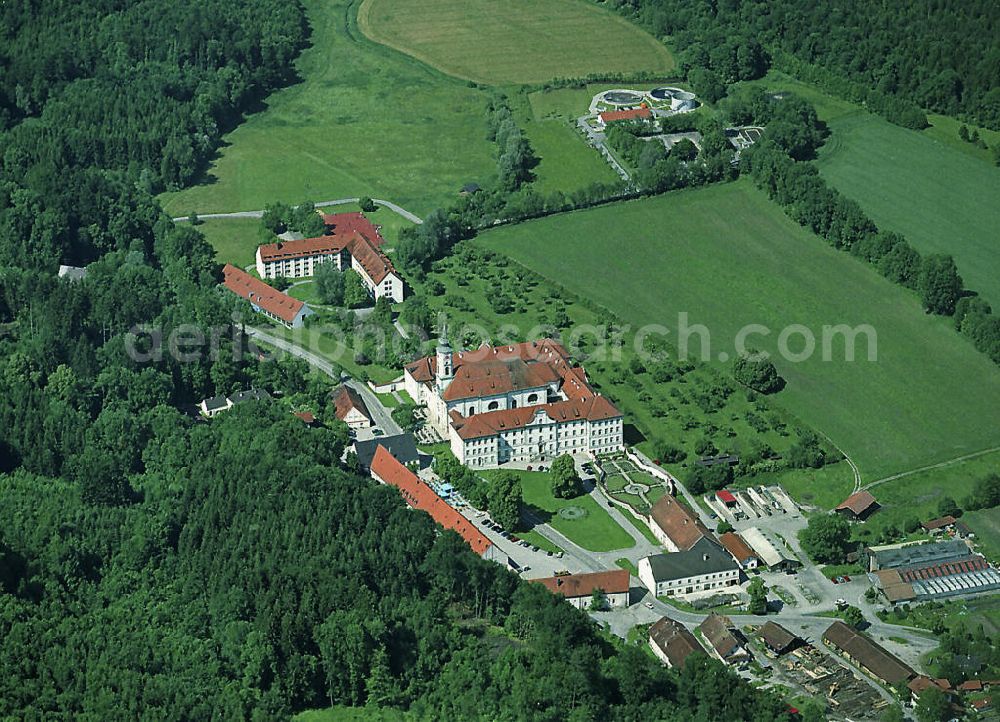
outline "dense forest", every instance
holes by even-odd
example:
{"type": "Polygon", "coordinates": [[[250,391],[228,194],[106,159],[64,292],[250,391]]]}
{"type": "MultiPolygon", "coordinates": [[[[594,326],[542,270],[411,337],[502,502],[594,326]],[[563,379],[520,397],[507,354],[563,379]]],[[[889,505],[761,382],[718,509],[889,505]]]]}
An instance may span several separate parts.
{"type": "Polygon", "coordinates": [[[681,64],[688,68],[710,68],[726,82],[737,80],[740,72],[761,62],[760,45],[773,56],[775,64],[807,79],[836,85],[835,91],[863,101],[895,122],[911,126],[920,122],[917,107],[956,116],[996,129],[1000,128],[1000,50],[994,41],[1000,32],[1000,5],[992,0],[918,0],[900,3],[873,3],[857,0],[810,3],[793,0],[721,0],[713,3],[696,0],[613,0],[614,6],[635,17],[658,36],[671,36],[671,43],[681,51],[681,64]],[[866,92],[853,91],[831,76],[838,76],[863,88],[866,92]]]}
{"type": "Polygon", "coordinates": [[[195,228],[173,226],[150,193],[187,182],[215,148],[220,135],[269,90],[291,78],[290,62],[309,37],[302,6],[287,0],[87,0],[75,3],[16,0],[0,5],[0,570],[0,719],[284,719],[297,710],[334,704],[399,707],[425,719],[770,720],[785,718],[785,703],[746,684],[707,657],[692,660],[683,672],[665,670],[642,648],[613,641],[583,613],[470,551],[453,533],[440,533],[426,514],[409,512],[398,493],[339,467],[347,431],[324,413],[331,384],[292,360],[261,360],[245,344],[238,305],[216,287],[220,274],[212,250],[195,228]],[[274,400],[244,403],[209,423],[193,420],[189,406],[204,396],[251,387],[269,390],[274,400]],[[186,353],[167,353],[151,333],[130,334],[135,324],[148,324],[166,339],[183,327],[186,353]],[[290,413],[289,400],[315,409],[326,427],[310,428],[290,413]],[[56,278],[58,263],[89,264],[83,280],[56,278]]]}

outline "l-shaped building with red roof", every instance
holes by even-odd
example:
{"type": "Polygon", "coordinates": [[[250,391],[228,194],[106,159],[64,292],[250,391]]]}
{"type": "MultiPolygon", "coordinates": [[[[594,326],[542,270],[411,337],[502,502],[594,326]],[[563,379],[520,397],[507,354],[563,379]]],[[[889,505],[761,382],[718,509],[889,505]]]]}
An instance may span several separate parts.
{"type": "Polygon", "coordinates": [[[321,263],[334,263],[339,270],[351,269],[357,272],[375,299],[386,297],[396,302],[403,301],[404,287],[402,279],[382,249],[384,241],[378,229],[361,212],[329,214],[323,216],[327,231],[320,237],[276,242],[259,246],[256,253],[256,267],[261,278],[299,278],[313,276],[321,263]]]}
{"type": "Polygon", "coordinates": [[[314,313],[305,303],[279,291],[257,278],[230,264],[224,266],[224,286],[229,290],[247,300],[255,310],[290,328],[297,328],[302,326],[305,317],[314,313]]]}

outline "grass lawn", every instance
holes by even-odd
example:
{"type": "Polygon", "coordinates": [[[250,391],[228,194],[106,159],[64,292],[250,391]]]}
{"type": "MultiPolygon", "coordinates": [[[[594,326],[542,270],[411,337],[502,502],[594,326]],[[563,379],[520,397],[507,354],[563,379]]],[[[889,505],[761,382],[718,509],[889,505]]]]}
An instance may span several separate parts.
{"type": "Polygon", "coordinates": [[[321,303],[317,293],[316,285],[311,281],[304,283],[300,283],[287,289],[286,294],[310,304],[316,305],[321,303]]]}
{"type": "Polygon", "coordinates": [[[518,531],[517,536],[532,545],[536,546],[543,551],[550,551],[554,553],[564,551],[558,546],[534,530],[518,531]]]}
{"type": "Polygon", "coordinates": [[[749,481],[753,486],[768,485],[779,482],[793,499],[798,503],[826,510],[832,509],[850,495],[854,489],[854,480],[853,473],[846,461],[816,469],[792,469],[776,474],[761,474],[749,481]]]}
{"type": "MultiPolygon", "coordinates": [[[[551,478],[547,472],[532,472],[512,470],[520,479],[525,503],[535,515],[577,544],[587,550],[598,552],[629,548],[634,547],[634,541],[590,496],[585,495],[572,499],[558,499],[551,493],[551,478]],[[566,519],[558,515],[559,510],[571,506],[580,507],[586,514],[580,519],[566,519]]],[[[488,475],[496,472],[484,472],[488,475]]]]}
{"type": "Polygon", "coordinates": [[[995,307],[1000,307],[1000,256],[997,252],[997,230],[1000,226],[1000,168],[956,151],[953,147],[928,136],[893,125],[870,113],[859,111],[830,122],[832,136],[820,152],[819,165],[822,175],[837,189],[857,201],[881,228],[900,232],[922,253],[948,253],[953,255],[967,287],[978,292],[995,307]]]}
{"type": "Polygon", "coordinates": [[[631,89],[647,91],[661,84],[689,89],[685,84],[679,83],[664,76],[664,80],[660,83],[654,81],[639,83],[619,83],[611,81],[585,84],[578,87],[568,87],[534,91],[528,94],[528,99],[534,120],[560,119],[567,121],[574,121],[588,112],[591,101],[597,93],[615,88],[631,89]]]}
{"type": "Polygon", "coordinates": [[[1000,564],[1000,507],[972,512],[966,512],[961,519],[975,532],[977,544],[981,553],[995,563],[1000,564]]]}
{"type": "Polygon", "coordinates": [[[391,200],[422,216],[454,197],[463,183],[483,180],[495,171],[492,144],[486,140],[485,113],[486,93],[447,77],[416,61],[370,41],[357,30],[352,0],[305,0],[312,31],[311,45],[295,64],[302,81],[268,96],[265,110],[254,115],[225,137],[225,143],[201,184],[160,197],[164,207],[172,215],[261,209],[271,201],[299,202],[305,199],[320,201],[366,195],[391,200]]]}
{"type": "MultiPolygon", "coordinates": [[[[866,532],[873,536],[881,529],[891,524],[901,530],[907,518],[916,517],[924,521],[940,516],[937,507],[943,497],[949,496],[961,503],[971,491],[975,480],[996,469],[1000,463],[1000,450],[964,462],[914,474],[873,486],[870,490],[882,508],[857,528],[862,533],[866,532]]],[[[986,547],[993,546],[995,555],[1000,551],[995,534],[991,537],[987,527],[986,547]]]]}
{"type": "MultiPolygon", "coordinates": [[[[888,282],[868,266],[831,247],[793,222],[748,181],[741,181],[546,218],[483,233],[475,242],[505,254],[637,325],[665,325],[669,342],[681,313],[688,313],[687,325],[704,324],[710,332],[709,357],[718,368],[730,369],[720,352],[732,355],[737,333],[749,324],[764,324],[771,333],[752,336],[751,344],[775,354],[778,334],[789,324],[804,324],[817,340],[817,352],[803,363],[774,358],[787,386],[772,402],[822,432],[856,461],[866,481],[1000,444],[1000,370],[953,330],[950,320],[925,315],[915,294],[888,282]],[[833,339],[831,361],[823,361],[819,342],[825,326],[870,324],[877,332],[877,361],[869,363],[864,336],[858,339],[857,361],[845,362],[842,339],[833,339]],[[562,260],[573,258],[572,272],[562,260]]],[[[692,356],[702,356],[704,334],[691,335],[692,356]]],[[[799,335],[787,344],[793,353],[803,349],[799,335]]]]}
{"type": "Polygon", "coordinates": [[[638,572],[637,568],[629,559],[625,558],[620,558],[616,560],[616,565],[623,569],[627,571],[632,575],[638,577],[638,572]]]}
{"type": "Polygon", "coordinates": [[[567,121],[553,120],[533,121],[523,121],[523,128],[539,162],[533,170],[536,177],[533,187],[540,192],[548,193],[558,190],[567,192],[599,182],[606,183],[614,182],[618,177],[601,155],[589,146],[581,134],[567,121]]]}
{"type": "Polygon", "coordinates": [[[488,84],[536,83],[558,78],[581,77],[595,73],[666,72],[675,68],[673,57],[663,44],[637,26],[609,11],[582,0],[510,0],[500,3],[489,0],[363,0],[358,13],[358,26],[370,38],[413,56],[453,76],[488,84]],[[628,48],[627,52],[606,52],[610,48],[628,48]]]}
{"type": "Polygon", "coordinates": [[[262,243],[260,232],[260,220],[248,218],[232,218],[230,219],[210,219],[202,221],[196,228],[201,232],[216,251],[216,260],[221,263],[231,263],[240,268],[244,268],[255,263],[256,248],[262,243]]]}

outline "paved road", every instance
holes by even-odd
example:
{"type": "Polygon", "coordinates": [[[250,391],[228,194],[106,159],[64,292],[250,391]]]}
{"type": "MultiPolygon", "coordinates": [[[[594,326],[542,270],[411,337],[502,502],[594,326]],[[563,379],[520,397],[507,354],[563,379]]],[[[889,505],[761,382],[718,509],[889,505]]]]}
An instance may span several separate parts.
{"type": "MultiPolygon", "coordinates": [[[[262,218],[263,210],[254,211],[244,211],[220,213],[197,214],[199,219],[242,218],[262,218]]],[[[390,209],[399,215],[416,224],[420,224],[424,221],[415,214],[390,201],[379,199],[372,199],[375,204],[390,209]]],[[[346,198],[321,202],[314,204],[318,208],[359,203],[360,198],[346,198]]],[[[183,222],[188,220],[189,216],[184,216],[171,219],[175,222],[183,222]]]]}
{"type": "MultiPolygon", "coordinates": [[[[340,380],[339,369],[334,369],[330,362],[317,354],[312,352],[282,338],[275,336],[260,328],[254,327],[248,327],[245,332],[250,336],[276,347],[304,360],[311,365],[336,380],[340,380]]],[[[392,418],[390,413],[382,404],[378,398],[365,383],[352,379],[345,383],[358,392],[362,397],[371,414],[376,425],[384,431],[386,435],[393,435],[402,433],[402,429],[392,418]]]]}

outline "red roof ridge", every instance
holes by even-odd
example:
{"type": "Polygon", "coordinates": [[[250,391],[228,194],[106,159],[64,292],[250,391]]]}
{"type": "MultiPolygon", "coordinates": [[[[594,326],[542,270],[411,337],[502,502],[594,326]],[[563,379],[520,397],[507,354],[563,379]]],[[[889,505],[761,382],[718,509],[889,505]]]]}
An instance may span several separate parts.
{"type": "Polygon", "coordinates": [[[424,482],[389,453],[384,446],[378,445],[371,464],[372,475],[385,483],[397,487],[409,506],[427,512],[438,524],[459,534],[468,545],[481,557],[492,545],[488,538],[470,521],[442,499],[424,482]]]}
{"type": "Polygon", "coordinates": [[[288,323],[292,323],[305,304],[301,301],[279,291],[265,283],[261,280],[230,264],[226,264],[224,268],[224,285],[231,291],[248,300],[253,304],[288,323]]]}

